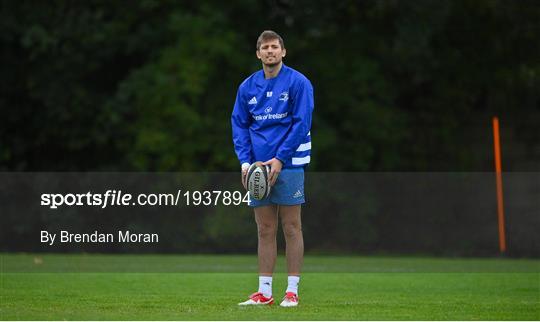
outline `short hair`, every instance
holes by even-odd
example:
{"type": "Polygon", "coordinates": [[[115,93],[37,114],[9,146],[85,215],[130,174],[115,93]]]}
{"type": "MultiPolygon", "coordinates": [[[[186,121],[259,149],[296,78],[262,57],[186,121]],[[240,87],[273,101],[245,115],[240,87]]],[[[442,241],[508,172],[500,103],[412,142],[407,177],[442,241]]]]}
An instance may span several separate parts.
{"type": "Polygon", "coordinates": [[[271,30],[264,30],[260,35],[257,40],[256,46],[256,50],[259,50],[262,43],[268,41],[276,39],[278,39],[282,49],[285,49],[283,38],[278,34],[275,32],[271,30]]]}

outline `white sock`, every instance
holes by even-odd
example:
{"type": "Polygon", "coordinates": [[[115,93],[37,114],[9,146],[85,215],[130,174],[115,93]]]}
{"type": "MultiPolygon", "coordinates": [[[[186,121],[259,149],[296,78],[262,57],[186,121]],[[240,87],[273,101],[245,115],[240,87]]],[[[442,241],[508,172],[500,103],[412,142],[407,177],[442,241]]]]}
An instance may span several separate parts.
{"type": "Polygon", "coordinates": [[[262,293],[265,297],[270,298],[272,295],[272,276],[259,276],[259,288],[258,292],[262,293]]]}
{"type": "Polygon", "coordinates": [[[298,288],[300,277],[301,276],[288,276],[288,286],[286,292],[291,292],[296,294],[297,296],[298,294],[298,288]]]}

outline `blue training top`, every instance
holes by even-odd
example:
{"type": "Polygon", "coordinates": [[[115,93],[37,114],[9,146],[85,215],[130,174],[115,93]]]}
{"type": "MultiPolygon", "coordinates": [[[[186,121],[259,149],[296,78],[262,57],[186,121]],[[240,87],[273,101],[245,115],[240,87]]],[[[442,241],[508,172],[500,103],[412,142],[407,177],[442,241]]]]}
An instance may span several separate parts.
{"type": "Polygon", "coordinates": [[[266,161],[275,157],[282,162],[284,168],[302,167],[310,163],[311,145],[311,138],[310,133],[312,117],[312,112],[314,108],[313,88],[309,80],[299,72],[283,64],[281,70],[275,78],[265,79],[263,70],[259,70],[247,78],[239,87],[231,119],[234,147],[240,163],[252,163],[256,161],[266,161]]]}

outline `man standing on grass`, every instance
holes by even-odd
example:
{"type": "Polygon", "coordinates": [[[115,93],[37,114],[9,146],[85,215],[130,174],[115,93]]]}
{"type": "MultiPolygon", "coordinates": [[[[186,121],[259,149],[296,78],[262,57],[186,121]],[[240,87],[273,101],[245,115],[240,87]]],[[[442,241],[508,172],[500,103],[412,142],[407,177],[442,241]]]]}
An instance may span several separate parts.
{"type": "Polygon", "coordinates": [[[298,289],[304,249],[301,225],[301,204],[305,203],[304,192],[304,169],[310,161],[311,143],[310,129],[314,105],[313,88],[309,80],[299,72],[283,64],[282,59],[287,54],[282,37],[272,31],[266,30],[257,39],[256,50],[257,58],[261,60],[263,69],[256,72],[247,78],[239,87],[231,119],[235,151],[241,164],[243,183],[250,164],[257,161],[262,161],[271,168],[269,178],[272,188],[270,196],[263,200],[251,200],[250,205],[254,210],[258,233],[259,290],[239,305],[266,305],[273,304],[272,289],[272,277],[277,254],[277,245],[276,241],[278,217],[281,217],[281,222],[286,242],[286,252],[288,275],[288,286],[280,306],[289,307],[298,306],[298,289]]]}

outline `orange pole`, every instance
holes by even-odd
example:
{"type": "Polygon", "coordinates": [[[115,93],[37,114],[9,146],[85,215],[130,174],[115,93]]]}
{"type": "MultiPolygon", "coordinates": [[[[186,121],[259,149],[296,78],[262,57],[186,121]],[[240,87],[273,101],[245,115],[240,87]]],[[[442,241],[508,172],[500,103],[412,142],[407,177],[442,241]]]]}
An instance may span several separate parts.
{"type": "Polygon", "coordinates": [[[499,122],[498,117],[494,116],[493,119],[494,150],[495,158],[496,185],[497,195],[498,226],[499,230],[499,248],[501,253],[504,253],[506,250],[506,244],[504,212],[503,199],[503,193],[501,163],[501,152],[500,145],[499,126],[499,122]]]}

